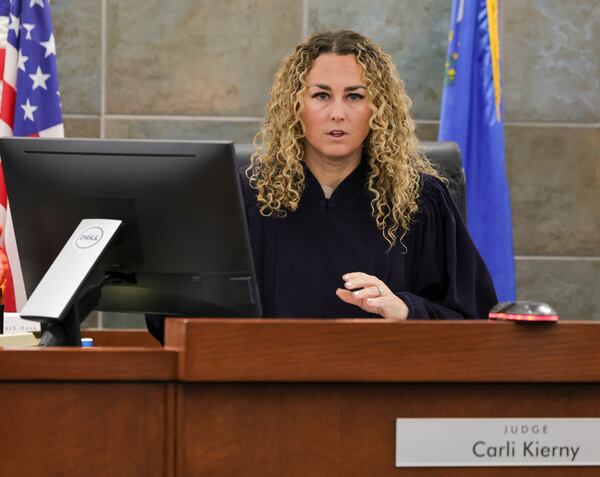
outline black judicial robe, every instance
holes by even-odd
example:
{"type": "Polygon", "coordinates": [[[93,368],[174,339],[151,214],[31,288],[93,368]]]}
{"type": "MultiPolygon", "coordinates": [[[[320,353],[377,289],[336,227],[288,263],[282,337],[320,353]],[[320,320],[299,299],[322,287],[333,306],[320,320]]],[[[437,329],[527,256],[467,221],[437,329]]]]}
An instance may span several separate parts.
{"type": "Polygon", "coordinates": [[[364,160],[334,191],[330,199],[326,199],[320,185],[309,169],[305,167],[306,184],[298,209],[284,218],[264,217],[259,212],[256,200],[256,190],[251,188],[244,171],[240,172],[252,248],[265,317],[323,318],[328,317],[376,317],[359,308],[341,301],[335,294],[336,287],[343,288],[342,274],[360,271],[378,277],[408,305],[410,319],[446,319],[485,318],[497,300],[490,274],[472,241],[456,206],[443,183],[433,176],[424,175],[418,204],[420,209],[403,240],[406,249],[399,242],[391,249],[376,226],[371,214],[370,195],[366,187],[368,163],[364,160]]]}

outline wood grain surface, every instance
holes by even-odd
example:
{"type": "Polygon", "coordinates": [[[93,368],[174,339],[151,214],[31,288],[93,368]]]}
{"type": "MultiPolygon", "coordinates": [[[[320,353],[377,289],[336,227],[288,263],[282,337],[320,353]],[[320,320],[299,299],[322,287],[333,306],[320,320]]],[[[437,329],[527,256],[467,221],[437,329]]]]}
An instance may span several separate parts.
{"type": "Polygon", "coordinates": [[[93,348],[56,348],[4,349],[0,350],[0,381],[14,380],[47,381],[166,381],[176,379],[176,369],[177,355],[176,351],[159,348],[95,347],[93,348]]]}
{"type": "Polygon", "coordinates": [[[166,321],[166,348],[186,350],[179,355],[178,377],[187,381],[336,381],[365,382],[600,382],[600,322],[569,322],[554,324],[521,324],[483,321],[413,322],[388,322],[381,320],[229,320],[177,319],[166,321]]]}
{"type": "Polygon", "coordinates": [[[81,330],[82,337],[93,338],[95,347],[104,346],[116,346],[139,347],[162,348],[161,344],[146,330],[123,329],[99,330],[88,330],[81,330]]]}
{"type": "Polygon", "coordinates": [[[284,320],[168,319],[165,348],[157,347],[144,332],[104,331],[92,332],[97,347],[89,349],[0,349],[0,476],[74,475],[147,476],[377,476],[457,477],[542,476],[547,477],[600,475],[599,468],[584,467],[399,469],[394,467],[395,419],[402,417],[512,417],[517,418],[600,417],[600,323],[580,322],[524,326],[511,323],[465,322],[426,322],[390,323],[378,320],[284,320]]]}
{"type": "Polygon", "coordinates": [[[2,442],[0,446],[0,475],[8,477],[64,477],[109,476],[113,477],[150,476],[172,476],[173,461],[168,458],[173,442],[169,440],[167,412],[168,404],[167,384],[162,383],[135,383],[45,382],[13,383],[1,382],[0,387],[0,425],[2,442]]]}
{"type": "Polygon", "coordinates": [[[600,417],[600,384],[472,384],[462,383],[434,384],[360,383],[187,383],[178,408],[181,417],[178,432],[178,475],[197,476],[242,477],[247,476],[280,477],[325,476],[329,477],[368,476],[462,477],[599,476],[600,469],[591,467],[543,467],[395,468],[395,418],[438,417],[471,418],[488,417],[600,417]]]}

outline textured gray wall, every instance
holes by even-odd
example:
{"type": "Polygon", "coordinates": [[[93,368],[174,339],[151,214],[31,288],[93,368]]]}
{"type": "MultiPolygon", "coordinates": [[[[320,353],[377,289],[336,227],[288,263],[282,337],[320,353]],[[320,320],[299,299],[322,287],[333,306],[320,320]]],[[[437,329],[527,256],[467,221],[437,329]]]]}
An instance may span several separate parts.
{"type": "MultiPolygon", "coordinates": [[[[228,139],[249,142],[259,127],[272,77],[285,53],[309,33],[326,29],[352,28],[374,38],[392,55],[413,101],[421,139],[436,139],[451,0],[318,0],[182,0],[167,3],[157,0],[53,0],[61,92],[67,136],[87,137],[228,139]]],[[[596,0],[505,0],[502,20],[506,110],[506,160],[511,190],[519,299],[540,299],[555,305],[564,319],[600,319],[600,211],[600,2],[596,0]]],[[[103,326],[139,326],[140,319],[104,315],[103,326]]]]}

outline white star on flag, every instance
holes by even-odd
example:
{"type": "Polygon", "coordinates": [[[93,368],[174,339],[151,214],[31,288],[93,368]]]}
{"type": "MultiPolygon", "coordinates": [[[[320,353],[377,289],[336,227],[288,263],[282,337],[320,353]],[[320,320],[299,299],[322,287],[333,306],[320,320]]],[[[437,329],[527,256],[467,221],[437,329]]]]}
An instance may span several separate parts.
{"type": "Polygon", "coordinates": [[[31,40],[32,39],[31,35],[31,31],[35,28],[35,25],[33,24],[25,23],[21,26],[26,30],[26,38],[27,40],[31,40]]]}
{"type": "Polygon", "coordinates": [[[46,81],[52,75],[48,74],[44,74],[41,69],[39,64],[35,73],[28,76],[33,80],[33,83],[32,90],[38,89],[36,88],[41,87],[45,90],[47,90],[46,81]]]}
{"type": "Polygon", "coordinates": [[[33,8],[33,6],[38,5],[43,8],[44,8],[44,5],[43,0],[30,0],[29,8],[33,8]]]}
{"type": "Polygon", "coordinates": [[[29,98],[28,99],[27,97],[26,104],[20,106],[24,111],[24,120],[27,119],[33,122],[34,122],[33,113],[39,108],[36,106],[34,106],[30,104],[29,98]]]}
{"type": "Polygon", "coordinates": [[[56,50],[54,36],[51,32],[49,39],[48,40],[44,42],[40,42],[40,43],[45,49],[45,58],[46,58],[52,54],[56,54],[56,50]]]}
{"type": "Polygon", "coordinates": [[[24,72],[26,71],[25,68],[25,63],[28,61],[29,57],[22,54],[22,52],[19,52],[18,61],[18,69],[19,69],[24,72]]]}
{"type": "Polygon", "coordinates": [[[19,31],[20,19],[11,13],[10,16],[10,24],[8,28],[9,30],[13,30],[16,36],[18,37],[19,35],[19,31]]]}

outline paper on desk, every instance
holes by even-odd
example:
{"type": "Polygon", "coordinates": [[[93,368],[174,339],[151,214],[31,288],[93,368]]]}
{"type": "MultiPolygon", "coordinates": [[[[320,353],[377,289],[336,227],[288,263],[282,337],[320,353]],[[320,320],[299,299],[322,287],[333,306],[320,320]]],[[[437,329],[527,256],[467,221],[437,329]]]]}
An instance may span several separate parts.
{"type": "Polygon", "coordinates": [[[32,321],[26,320],[21,319],[19,313],[14,313],[4,312],[3,334],[8,334],[28,332],[40,331],[40,323],[32,321]]]}
{"type": "Polygon", "coordinates": [[[20,348],[27,347],[38,346],[40,339],[35,336],[32,332],[25,332],[21,333],[12,333],[0,335],[0,348],[20,348]]]}

